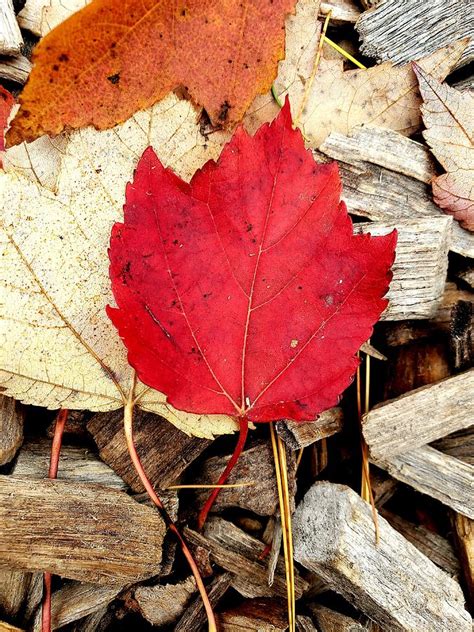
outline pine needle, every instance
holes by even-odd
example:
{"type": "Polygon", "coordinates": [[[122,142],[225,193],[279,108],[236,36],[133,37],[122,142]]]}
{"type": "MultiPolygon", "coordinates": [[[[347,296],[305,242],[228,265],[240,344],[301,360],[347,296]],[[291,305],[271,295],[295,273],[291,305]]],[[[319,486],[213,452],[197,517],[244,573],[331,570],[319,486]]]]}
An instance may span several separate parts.
{"type": "Polygon", "coordinates": [[[337,44],[330,39],[324,34],[322,34],[321,39],[323,43],[327,43],[329,45],[335,50],[358,67],[365,70],[368,68],[360,62],[349,53],[337,44]]]}
{"type": "Polygon", "coordinates": [[[239,488],[252,486],[256,485],[254,481],[249,481],[251,482],[246,482],[230,484],[191,484],[173,485],[165,487],[164,489],[169,490],[194,489],[212,489],[239,488]]]}

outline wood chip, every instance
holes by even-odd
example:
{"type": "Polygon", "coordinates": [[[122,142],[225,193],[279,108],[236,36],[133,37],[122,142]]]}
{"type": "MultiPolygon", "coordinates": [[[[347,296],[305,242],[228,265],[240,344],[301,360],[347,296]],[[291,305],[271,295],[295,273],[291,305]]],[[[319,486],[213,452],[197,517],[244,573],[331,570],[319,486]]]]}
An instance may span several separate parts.
{"type": "Polygon", "coordinates": [[[433,442],[432,447],[444,453],[461,460],[469,464],[474,465],[474,427],[454,433],[437,441],[433,442]]]}
{"type": "Polygon", "coordinates": [[[101,584],[123,584],[149,578],[157,573],[161,558],[161,549],[165,532],[163,521],[155,510],[137,503],[123,492],[101,486],[55,480],[35,481],[0,475],[0,566],[32,571],[45,570],[64,577],[101,584]]]}
{"type": "Polygon", "coordinates": [[[15,619],[22,608],[31,585],[33,575],[22,571],[18,571],[6,568],[0,568],[0,612],[10,619],[15,619]]]}
{"type": "Polygon", "coordinates": [[[428,385],[407,393],[395,399],[378,405],[363,417],[363,434],[373,459],[383,459],[424,445],[451,433],[471,426],[473,422],[474,398],[474,369],[465,372],[437,383],[428,385]]]}
{"type": "MultiPolygon", "coordinates": [[[[263,516],[273,515],[278,508],[278,495],[275,480],[275,471],[272,451],[269,441],[259,443],[242,453],[227,482],[229,484],[252,482],[252,486],[225,489],[221,490],[211,510],[216,513],[231,507],[239,507],[263,516]]],[[[230,457],[212,457],[203,462],[195,477],[198,484],[215,484],[225,468],[230,457]]],[[[295,459],[289,455],[288,462],[288,473],[290,498],[293,498],[296,490],[295,476],[296,466],[295,459]]],[[[202,506],[209,494],[209,490],[204,490],[193,494],[197,506],[202,506]]]]}
{"type": "Polygon", "coordinates": [[[190,601],[197,590],[195,581],[193,577],[189,577],[184,580],[175,584],[169,584],[150,586],[139,586],[134,592],[134,597],[137,602],[142,616],[146,619],[154,626],[159,626],[170,625],[179,619],[183,614],[190,601]]]}
{"type": "Polygon", "coordinates": [[[379,517],[380,541],[375,546],[374,527],[370,505],[364,501],[352,490],[344,486],[320,481],[312,486],[297,509],[294,518],[295,559],[304,566],[326,580],[332,589],[342,594],[346,599],[385,629],[395,632],[412,632],[420,630],[435,630],[439,632],[469,632],[473,621],[464,607],[464,598],[458,583],[434,564],[415,547],[389,525],[383,517],[379,517]]]}
{"type": "Polygon", "coordinates": [[[331,24],[354,24],[361,15],[361,10],[357,3],[353,0],[329,0],[325,1],[323,0],[320,5],[320,14],[325,16],[331,11],[331,24]]]}
{"type": "Polygon", "coordinates": [[[229,608],[218,614],[218,627],[221,632],[283,632],[288,629],[288,625],[287,614],[285,604],[282,600],[258,599],[247,600],[235,607],[229,608]]]}
{"type": "MultiPolygon", "coordinates": [[[[209,445],[210,441],[193,437],[187,435],[159,416],[141,411],[135,411],[134,426],[135,443],[146,473],[154,487],[163,488],[176,482],[177,478],[200,453],[209,445]]],[[[135,491],[143,493],[144,489],[130,459],[123,430],[123,412],[119,410],[108,413],[98,413],[93,416],[87,426],[99,449],[100,457],[135,491]]]]}
{"type": "Polygon", "coordinates": [[[384,460],[375,461],[376,465],[386,470],[390,475],[420,492],[428,495],[464,515],[474,518],[474,501],[472,492],[474,483],[474,466],[470,465],[443,453],[429,446],[425,446],[397,455],[384,460]]]}
{"type": "Polygon", "coordinates": [[[390,304],[382,316],[382,320],[403,320],[409,318],[427,318],[434,314],[442,298],[446,277],[448,261],[448,252],[452,219],[445,216],[431,219],[403,220],[354,224],[354,233],[369,233],[373,235],[386,235],[396,227],[398,234],[398,240],[396,250],[396,258],[392,268],[393,276],[387,296],[390,304]]]}
{"type": "MultiPolygon", "coordinates": [[[[104,463],[87,448],[75,446],[62,445],[61,450],[58,475],[59,479],[72,482],[95,483],[118,489],[127,489],[127,485],[111,468],[104,463]]],[[[12,472],[15,477],[37,480],[47,477],[51,450],[51,441],[46,438],[33,441],[28,441],[22,446],[12,472]]]]}
{"type": "Polygon", "coordinates": [[[430,0],[430,2],[420,2],[416,0],[383,0],[372,10],[362,14],[356,26],[362,41],[361,52],[370,57],[374,57],[379,61],[390,61],[399,64],[415,61],[453,42],[463,38],[471,38],[471,42],[466,49],[458,63],[458,67],[469,63],[474,57],[474,43],[472,39],[474,31],[474,15],[470,0],[430,0]]]}
{"type": "MultiPolygon", "coordinates": [[[[174,628],[174,632],[190,632],[188,631],[198,632],[204,624],[206,620],[206,616],[204,607],[201,596],[197,596],[188,607],[179,621],[174,628]]],[[[226,572],[217,576],[207,588],[208,597],[213,610],[231,585],[231,573],[226,572]]]]}
{"type": "Polygon", "coordinates": [[[12,460],[23,441],[24,409],[22,405],[11,398],[0,395],[0,465],[4,465],[12,460]]]}
{"type": "Polygon", "coordinates": [[[474,521],[471,519],[458,513],[452,512],[452,523],[454,530],[454,535],[464,577],[464,583],[471,607],[474,605],[474,521]]]}
{"type": "Polygon", "coordinates": [[[24,55],[19,55],[15,57],[10,57],[0,56],[0,79],[4,79],[10,81],[21,84],[25,84],[27,80],[32,67],[31,63],[24,55]]]}
{"type": "Polygon", "coordinates": [[[290,420],[281,420],[276,423],[276,430],[288,447],[292,450],[298,450],[308,446],[315,442],[333,435],[343,429],[343,414],[341,408],[335,407],[322,412],[316,421],[301,423],[290,420]]]}
{"type": "Polygon", "coordinates": [[[353,618],[321,605],[310,605],[311,611],[318,625],[321,632],[367,632],[367,627],[353,618]]]}
{"type": "Polygon", "coordinates": [[[23,632],[23,630],[7,623],[0,621],[0,632],[23,632]]]}
{"type": "MultiPolygon", "coordinates": [[[[399,136],[401,150],[398,157],[396,156],[394,131],[390,134],[392,150],[384,157],[381,140],[384,136],[377,127],[367,127],[359,138],[355,140],[340,134],[332,133],[321,149],[329,153],[315,152],[316,158],[325,162],[330,157],[339,161],[339,169],[343,187],[343,198],[350,212],[374,220],[390,221],[394,220],[432,217],[438,218],[443,216],[443,212],[435,204],[432,198],[431,185],[404,174],[405,172],[411,174],[417,173],[414,166],[420,158],[420,145],[412,141],[403,140],[403,136],[399,136]],[[361,160],[362,151],[365,156],[371,153],[371,147],[376,147],[378,151],[373,151],[372,162],[361,160]],[[355,147],[353,154],[347,151],[347,143],[355,147]]],[[[451,250],[468,257],[474,257],[474,235],[461,228],[456,221],[452,223],[452,231],[451,250]]],[[[427,176],[427,170],[423,167],[421,171],[427,176]]]]}
{"type": "MultiPolygon", "coordinates": [[[[265,544],[242,531],[230,522],[216,517],[212,517],[206,522],[203,535],[188,528],[184,528],[184,535],[193,546],[200,546],[209,550],[211,554],[211,560],[223,568],[233,573],[232,586],[245,597],[251,598],[260,597],[286,597],[285,565],[281,555],[277,565],[273,585],[268,587],[268,578],[266,560],[260,559],[261,554],[265,548],[265,544]]],[[[295,591],[297,598],[301,597],[308,584],[296,571],[295,591]]]]}
{"type": "Polygon", "coordinates": [[[12,0],[3,0],[0,6],[0,55],[18,55],[20,52],[23,44],[23,40],[16,18],[12,0]]]}
{"type": "MultiPolygon", "coordinates": [[[[121,591],[124,586],[98,586],[95,584],[72,582],[67,584],[52,594],[51,605],[51,624],[52,630],[57,629],[87,616],[101,609],[109,604],[121,591]]],[[[33,632],[41,632],[41,607],[38,611],[32,628],[33,632]]]]}
{"type": "Polygon", "coordinates": [[[296,615],[296,632],[319,632],[312,620],[309,616],[303,615],[296,615]]]}

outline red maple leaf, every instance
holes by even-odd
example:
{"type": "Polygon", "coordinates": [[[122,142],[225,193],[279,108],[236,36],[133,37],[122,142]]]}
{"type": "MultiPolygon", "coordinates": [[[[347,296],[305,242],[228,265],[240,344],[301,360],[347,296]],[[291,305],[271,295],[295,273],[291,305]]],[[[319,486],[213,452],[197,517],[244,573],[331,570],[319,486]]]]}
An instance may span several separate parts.
{"type": "MultiPolygon", "coordinates": [[[[5,149],[4,138],[8,120],[12,108],[15,101],[14,97],[2,86],[0,86],[0,152],[3,152],[5,149]]],[[[1,156],[0,158],[0,168],[2,165],[1,156]]]]}
{"type": "Polygon", "coordinates": [[[301,133],[293,129],[288,103],[271,125],[264,124],[252,138],[240,127],[217,161],[209,161],[188,184],[162,165],[151,148],[147,148],[139,162],[133,183],[127,186],[124,222],[113,227],[110,251],[110,274],[117,307],[107,309],[128,350],[128,360],[144,383],[166,394],[169,402],[178,409],[196,413],[223,413],[258,422],[280,419],[311,420],[334,403],[351,381],[358,364],[355,355],[385,308],[396,239],[395,233],[382,237],[355,235],[344,203],[340,201],[341,185],[336,164],[317,165],[310,151],[305,150],[301,133]]]}

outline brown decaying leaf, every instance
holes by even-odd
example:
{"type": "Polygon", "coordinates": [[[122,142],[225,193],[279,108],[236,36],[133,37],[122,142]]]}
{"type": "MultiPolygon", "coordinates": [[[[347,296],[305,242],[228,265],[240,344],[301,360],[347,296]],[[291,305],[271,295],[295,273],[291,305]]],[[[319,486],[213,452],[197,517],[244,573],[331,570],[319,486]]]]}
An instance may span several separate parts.
{"type": "Polygon", "coordinates": [[[255,96],[268,90],[276,74],[278,60],[284,56],[284,17],[294,9],[295,0],[275,0],[269,3],[258,0],[183,0],[173,3],[150,0],[94,0],[91,4],[73,15],[41,40],[34,52],[34,67],[20,99],[21,107],[7,135],[8,144],[13,145],[25,140],[32,140],[45,133],[54,135],[66,128],[79,128],[91,124],[100,129],[106,129],[129,118],[136,111],[150,106],[178,87],[183,86],[195,102],[205,107],[214,124],[230,126],[240,120],[255,96]]]}
{"type": "Polygon", "coordinates": [[[441,208],[455,217],[464,228],[474,232],[474,94],[469,91],[461,92],[445,84],[442,84],[424,71],[421,67],[415,64],[414,68],[418,78],[420,90],[424,103],[422,107],[423,120],[427,129],[422,133],[436,157],[447,173],[434,178],[432,182],[434,200],[441,208]]]}

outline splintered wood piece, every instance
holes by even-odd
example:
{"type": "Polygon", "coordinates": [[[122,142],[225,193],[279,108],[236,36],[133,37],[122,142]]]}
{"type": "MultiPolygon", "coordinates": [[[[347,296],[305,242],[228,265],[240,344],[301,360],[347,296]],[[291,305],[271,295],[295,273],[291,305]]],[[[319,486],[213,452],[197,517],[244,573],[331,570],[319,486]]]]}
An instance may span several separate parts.
{"type": "MultiPolygon", "coordinates": [[[[101,609],[109,604],[122,590],[124,586],[98,586],[95,584],[70,582],[52,594],[51,609],[51,625],[53,630],[60,628],[68,624],[83,618],[101,609]]],[[[33,632],[41,632],[41,612],[38,610],[33,626],[33,632]]]]}
{"type": "MultiPolygon", "coordinates": [[[[324,162],[334,159],[339,161],[339,171],[343,186],[342,196],[347,205],[349,212],[366,217],[371,220],[396,221],[405,219],[440,218],[444,214],[432,200],[431,185],[396,171],[412,169],[406,164],[414,164],[419,158],[419,145],[410,140],[407,146],[406,139],[402,142],[401,157],[399,163],[391,162],[393,169],[359,159],[359,149],[352,155],[347,151],[346,144],[351,142],[344,135],[333,135],[327,154],[315,151],[316,158],[324,162]]],[[[451,224],[451,240],[450,249],[467,257],[474,257],[474,235],[461,228],[456,221],[451,224]]],[[[369,127],[364,131],[365,135],[373,134],[377,137],[379,133],[375,128],[369,127]]]]}
{"type": "MultiPolygon", "coordinates": [[[[63,445],[61,448],[60,467],[57,478],[71,482],[94,483],[119,489],[127,489],[126,484],[111,468],[104,463],[87,448],[63,445]]],[[[48,470],[51,448],[51,442],[45,438],[33,441],[28,441],[22,446],[12,472],[15,477],[29,479],[42,479],[46,477],[48,470]]]]}
{"type": "Polygon", "coordinates": [[[383,508],[380,514],[400,533],[438,566],[452,576],[460,577],[460,565],[452,544],[445,538],[421,525],[416,525],[393,513],[383,508]]]}
{"type": "MultiPolygon", "coordinates": [[[[211,555],[211,560],[234,575],[232,579],[232,587],[245,597],[251,598],[258,597],[287,597],[287,590],[285,576],[285,565],[282,556],[278,561],[272,587],[268,586],[268,574],[266,560],[260,559],[265,547],[264,543],[247,534],[230,522],[216,517],[210,517],[206,523],[203,535],[188,528],[184,529],[184,535],[191,544],[200,546],[209,550],[211,555]]],[[[296,571],[295,582],[295,589],[296,597],[300,598],[307,586],[307,582],[296,571]]]]}
{"type": "Polygon", "coordinates": [[[452,222],[450,218],[441,216],[431,219],[416,219],[354,224],[355,233],[369,233],[374,236],[385,235],[396,228],[398,232],[398,240],[396,250],[396,257],[393,267],[393,277],[387,296],[389,303],[388,307],[382,315],[381,320],[403,320],[409,318],[427,318],[433,315],[442,299],[448,264],[448,254],[452,222]]]}
{"type": "Polygon", "coordinates": [[[375,468],[371,468],[370,473],[371,484],[375,505],[379,509],[393,497],[399,485],[397,481],[381,470],[375,468]]]}
{"type": "Polygon", "coordinates": [[[111,629],[114,618],[114,614],[106,607],[105,607],[79,621],[73,625],[71,632],[106,632],[111,629]]]}
{"type": "Polygon", "coordinates": [[[0,395],[0,465],[4,465],[12,460],[23,441],[24,408],[20,403],[11,398],[0,395]]]}
{"type": "MultiPolygon", "coordinates": [[[[474,22],[472,7],[469,1],[449,0],[430,0],[430,2],[420,2],[416,0],[405,0],[401,3],[397,0],[387,0],[379,2],[373,10],[363,13],[357,23],[356,28],[362,41],[361,52],[370,57],[374,57],[379,61],[390,61],[399,64],[415,61],[459,39],[472,37],[474,22]],[[406,28],[409,23],[410,29],[406,28]]],[[[471,40],[457,65],[459,67],[469,63],[474,57],[474,44],[471,40]]]]}
{"type": "MultiPolygon", "coordinates": [[[[197,595],[187,608],[179,621],[174,628],[174,632],[187,632],[191,630],[198,632],[206,621],[206,617],[203,603],[201,597],[197,595]]],[[[214,609],[231,584],[232,573],[227,572],[216,576],[207,589],[209,600],[214,609]]]]}
{"type": "Polygon", "coordinates": [[[320,481],[312,486],[297,509],[294,518],[295,559],[304,566],[326,580],[330,587],[341,594],[351,603],[385,629],[395,632],[413,632],[417,630],[435,630],[439,632],[469,632],[473,621],[464,607],[464,597],[458,583],[440,569],[394,529],[383,517],[379,517],[380,540],[376,546],[371,507],[352,490],[344,486],[320,481]]]}
{"type": "Polygon", "coordinates": [[[319,632],[312,620],[309,616],[303,615],[297,615],[296,620],[296,632],[319,632]]]}
{"type": "Polygon", "coordinates": [[[153,626],[159,626],[170,625],[179,619],[182,615],[193,596],[197,591],[196,584],[193,577],[189,577],[184,580],[175,584],[169,584],[149,586],[139,586],[134,592],[134,597],[137,603],[142,616],[153,626]]]}
{"type": "Polygon", "coordinates": [[[123,584],[143,580],[156,574],[161,560],[161,551],[165,530],[161,517],[153,509],[137,503],[123,492],[102,486],[54,480],[35,481],[0,475],[0,566],[8,567],[30,571],[43,570],[63,577],[102,584],[123,584]]]}
{"type": "Polygon", "coordinates": [[[31,585],[32,578],[32,574],[5,568],[0,568],[0,612],[10,619],[15,619],[20,611],[23,605],[31,585]]]}
{"type": "Polygon", "coordinates": [[[17,627],[4,622],[0,621],[0,632],[22,632],[24,631],[17,627]]]}
{"type": "Polygon", "coordinates": [[[474,340],[472,323],[474,313],[473,302],[460,300],[455,304],[451,312],[450,335],[450,348],[451,364],[455,372],[466,370],[474,364],[474,340]]]}
{"type": "Polygon", "coordinates": [[[317,604],[310,604],[310,609],[313,616],[319,627],[320,632],[367,632],[367,627],[349,616],[342,614],[327,607],[317,604]]]}
{"type": "Polygon", "coordinates": [[[20,55],[13,57],[6,57],[0,56],[0,79],[3,79],[17,83],[22,84],[26,83],[27,80],[32,67],[31,63],[24,55],[20,55]]]}
{"type": "Polygon", "coordinates": [[[18,55],[24,42],[16,19],[12,0],[4,0],[0,5],[0,55],[18,55]]]}
{"type": "MultiPolygon", "coordinates": [[[[278,496],[275,484],[275,472],[271,447],[267,442],[263,442],[243,452],[226,483],[233,484],[248,482],[253,482],[252,486],[222,489],[212,508],[212,512],[218,512],[231,507],[237,507],[251,511],[259,515],[266,516],[273,515],[278,507],[278,496]]],[[[215,484],[225,468],[230,457],[211,457],[204,462],[196,474],[196,481],[200,484],[215,484]]],[[[295,476],[296,472],[296,463],[294,458],[288,463],[289,488],[292,499],[296,490],[295,476]]],[[[194,494],[197,506],[202,506],[208,495],[208,489],[194,494]]]]}
{"type": "Polygon", "coordinates": [[[275,427],[277,432],[285,442],[290,450],[297,450],[301,449],[341,431],[343,427],[343,416],[342,409],[338,407],[334,407],[325,411],[319,415],[318,419],[313,422],[301,423],[290,420],[283,420],[276,422],[275,427]]]}
{"type": "Polygon", "coordinates": [[[235,607],[229,608],[218,614],[219,631],[224,632],[283,632],[288,629],[288,624],[287,615],[284,604],[280,601],[269,599],[249,599],[235,607]]]}
{"type": "Polygon", "coordinates": [[[454,530],[455,540],[461,563],[461,567],[463,572],[465,584],[471,607],[474,605],[474,521],[471,519],[458,513],[452,512],[451,519],[454,530]]]}
{"type": "Polygon", "coordinates": [[[331,19],[331,24],[354,24],[361,14],[360,6],[353,0],[329,0],[325,1],[323,0],[320,5],[319,13],[325,16],[331,11],[330,21],[331,19]]]}
{"type": "Polygon", "coordinates": [[[430,151],[427,147],[392,130],[376,127],[358,126],[347,136],[333,131],[319,148],[321,152],[335,159],[352,164],[356,161],[367,162],[416,179],[427,184],[431,184],[431,180],[436,174],[435,162],[430,151]]]}
{"type": "MultiPolygon", "coordinates": [[[[200,453],[209,445],[210,441],[186,435],[164,419],[156,415],[136,410],[134,421],[134,436],[136,447],[144,468],[152,485],[157,488],[163,488],[175,482],[177,478],[200,453]]],[[[87,426],[99,449],[100,457],[135,491],[140,492],[145,491],[130,459],[123,429],[123,412],[118,410],[110,413],[98,413],[93,416],[87,426]]]]}
{"type": "Polygon", "coordinates": [[[433,442],[432,447],[444,453],[456,458],[469,464],[474,466],[474,427],[454,433],[437,441],[433,442]]]}
{"type": "Polygon", "coordinates": [[[391,476],[421,492],[434,498],[458,512],[474,519],[474,500],[472,492],[474,483],[474,466],[470,465],[428,446],[423,446],[408,452],[396,455],[386,459],[374,461],[377,466],[386,470],[391,476]]]}
{"type": "Polygon", "coordinates": [[[474,398],[474,369],[465,372],[437,383],[424,386],[401,396],[396,399],[378,405],[363,417],[363,434],[369,449],[370,456],[375,460],[382,459],[417,448],[451,433],[471,426],[473,422],[474,398]]]}

